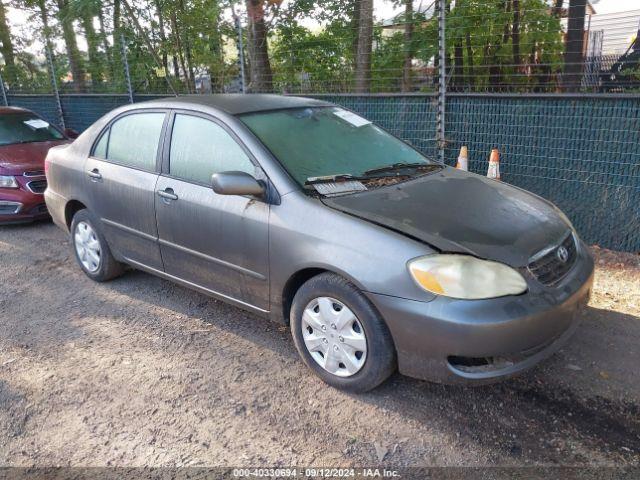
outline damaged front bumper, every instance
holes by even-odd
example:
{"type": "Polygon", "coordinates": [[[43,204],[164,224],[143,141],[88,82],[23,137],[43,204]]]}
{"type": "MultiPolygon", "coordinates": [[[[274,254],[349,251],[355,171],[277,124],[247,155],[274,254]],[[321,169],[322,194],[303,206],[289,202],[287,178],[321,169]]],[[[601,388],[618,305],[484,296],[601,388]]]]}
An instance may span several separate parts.
{"type": "Polygon", "coordinates": [[[481,300],[459,300],[440,296],[430,302],[422,302],[372,293],[367,294],[384,318],[392,334],[397,352],[400,372],[409,376],[447,384],[471,383],[476,384],[488,383],[511,376],[534,366],[557,351],[576,330],[581,319],[580,311],[588,302],[593,279],[593,261],[585,245],[581,243],[576,262],[567,276],[557,285],[551,288],[532,282],[532,288],[523,295],[481,300]]]}

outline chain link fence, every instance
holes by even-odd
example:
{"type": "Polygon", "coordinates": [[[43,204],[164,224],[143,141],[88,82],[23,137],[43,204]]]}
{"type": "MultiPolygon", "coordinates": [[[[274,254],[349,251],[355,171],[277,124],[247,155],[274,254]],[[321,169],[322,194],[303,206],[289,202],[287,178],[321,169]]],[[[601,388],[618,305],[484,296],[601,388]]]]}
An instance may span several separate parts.
{"type": "Polygon", "coordinates": [[[33,109],[49,121],[81,131],[105,113],[122,104],[171,95],[266,92],[312,96],[335,102],[370,118],[430,156],[454,165],[461,145],[468,146],[471,170],[485,175],[490,149],[500,149],[502,180],[527,189],[555,202],[568,214],[586,241],[619,250],[640,251],[640,11],[600,14],[587,0],[428,0],[424,1],[338,0],[247,0],[241,3],[200,0],[115,0],[111,3],[58,0],[55,5],[42,2],[18,3],[12,15],[24,21],[10,33],[22,40],[15,42],[13,62],[8,61],[6,42],[1,39],[3,60],[0,103],[33,109]]]}

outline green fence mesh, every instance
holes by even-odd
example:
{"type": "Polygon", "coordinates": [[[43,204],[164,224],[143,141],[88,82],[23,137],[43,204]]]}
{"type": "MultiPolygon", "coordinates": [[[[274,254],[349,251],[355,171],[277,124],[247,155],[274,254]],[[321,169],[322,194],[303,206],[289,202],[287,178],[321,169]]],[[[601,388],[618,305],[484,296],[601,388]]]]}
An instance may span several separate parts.
{"type": "MultiPolygon", "coordinates": [[[[501,171],[503,181],[527,189],[552,201],[565,211],[583,238],[589,243],[613,249],[637,252],[640,248],[640,97],[566,96],[463,95],[457,94],[447,97],[446,114],[446,161],[453,166],[461,145],[468,146],[471,171],[485,175],[491,148],[498,148],[501,153],[501,171]]],[[[322,99],[342,105],[374,121],[430,156],[436,156],[436,103],[433,95],[337,95],[323,95],[322,99]]],[[[61,99],[66,126],[82,130],[111,109],[128,102],[127,95],[63,95],[61,99]]],[[[54,97],[50,95],[15,95],[9,97],[10,105],[28,107],[53,123],[60,123],[54,97]]],[[[136,101],[151,99],[155,96],[137,96],[136,101]]]]}

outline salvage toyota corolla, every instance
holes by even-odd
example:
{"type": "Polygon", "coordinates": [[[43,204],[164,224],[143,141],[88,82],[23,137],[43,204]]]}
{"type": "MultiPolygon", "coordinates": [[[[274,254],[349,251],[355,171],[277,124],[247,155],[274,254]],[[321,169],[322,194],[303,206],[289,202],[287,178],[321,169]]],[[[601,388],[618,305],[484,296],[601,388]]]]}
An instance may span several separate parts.
{"type": "Polygon", "coordinates": [[[56,223],[70,232],[74,253],[82,270],[94,281],[106,281],[123,273],[125,265],[144,270],[289,325],[296,346],[305,363],[328,384],[350,391],[367,391],[384,381],[398,367],[403,374],[444,383],[482,383],[510,376],[532,366],[559,348],[575,329],[592,284],[593,260],[566,216],[551,203],[515,187],[439,164],[355,113],[323,101],[271,95],[216,95],[158,100],[119,108],[100,119],[71,144],[50,149],[46,163],[48,183],[45,200],[56,223]]]}

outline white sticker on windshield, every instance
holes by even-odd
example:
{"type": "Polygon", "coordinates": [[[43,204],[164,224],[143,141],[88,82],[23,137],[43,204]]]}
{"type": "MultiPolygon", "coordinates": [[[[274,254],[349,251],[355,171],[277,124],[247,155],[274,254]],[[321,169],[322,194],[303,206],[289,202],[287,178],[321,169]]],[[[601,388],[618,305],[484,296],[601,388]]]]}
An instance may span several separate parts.
{"type": "Polygon", "coordinates": [[[346,110],[339,109],[332,112],[337,116],[356,127],[360,127],[371,124],[372,122],[362,117],[361,117],[354,113],[346,110]]]}
{"type": "Polygon", "coordinates": [[[34,129],[38,129],[47,128],[49,127],[49,123],[41,119],[33,119],[25,121],[23,123],[29,126],[34,129]]]}

